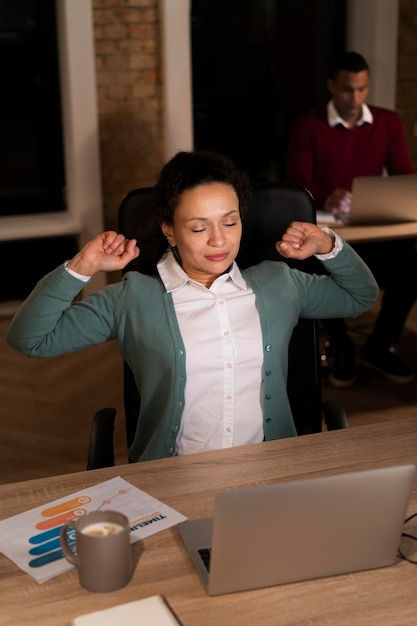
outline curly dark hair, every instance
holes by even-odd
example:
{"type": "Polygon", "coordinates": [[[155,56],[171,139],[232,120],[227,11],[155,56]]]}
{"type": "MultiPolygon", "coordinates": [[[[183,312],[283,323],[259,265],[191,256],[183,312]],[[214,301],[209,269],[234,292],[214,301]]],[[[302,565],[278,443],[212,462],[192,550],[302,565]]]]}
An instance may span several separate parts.
{"type": "Polygon", "coordinates": [[[244,223],[246,214],[246,204],[251,194],[251,187],[250,180],[246,173],[239,170],[231,159],[222,154],[210,151],[180,151],[163,166],[158,176],[154,189],[155,194],[151,215],[146,224],[142,224],[141,231],[137,238],[141,252],[138,258],[129,269],[135,269],[151,274],[150,268],[154,268],[167,248],[167,242],[161,230],[161,223],[172,224],[175,211],[184,192],[202,185],[220,182],[232,186],[238,196],[240,216],[244,223]]]}

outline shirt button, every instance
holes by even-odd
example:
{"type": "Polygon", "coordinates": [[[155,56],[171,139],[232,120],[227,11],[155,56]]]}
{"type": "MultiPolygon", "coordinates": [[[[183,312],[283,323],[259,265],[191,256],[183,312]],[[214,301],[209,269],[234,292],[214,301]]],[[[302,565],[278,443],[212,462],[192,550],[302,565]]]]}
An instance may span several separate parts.
{"type": "Polygon", "coordinates": [[[265,351],[267,351],[267,352],[271,351],[272,347],[270,345],[266,345],[265,347],[265,351]]]}
{"type": "Polygon", "coordinates": [[[226,430],[226,432],[230,433],[231,432],[231,428],[229,427],[227,427],[226,430]]]}
{"type": "Polygon", "coordinates": [[[224,336],[228,337],[230,335],[229,331],[225,331],[224,334],[224,336]]]}
{"type": "Polygon", "coordinates": [[[231,367],[232,369],[232,364],[231,363],[227,363],[226,366],[226,367],[230,369],[231,367]]]}
{"type": "Polygon", "coordinates": [[[227,394],[226,397],[226,399],[230,400],[231,398],[232,400],[232,395],[231,394],[227,394]]]}

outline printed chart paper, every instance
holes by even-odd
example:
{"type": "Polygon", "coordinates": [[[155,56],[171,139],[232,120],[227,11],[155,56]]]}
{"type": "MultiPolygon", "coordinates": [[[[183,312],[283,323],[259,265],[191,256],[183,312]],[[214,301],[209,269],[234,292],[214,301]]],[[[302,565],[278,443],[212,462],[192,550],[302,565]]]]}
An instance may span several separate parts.
{"type": "MultiPolygon", "coordinates": [[[[74,568],[65,558],[60,546],[60,531],[66,519],[76,519],[89,512],[97,510],[116,510],[126,515],[130,521],[132,543],[184,521],[186,517],[119,477],[97,484],[21,514],[0,521],[0,551],[14,562],[24,571],[40,583],[69,570],[74,568]]],[[[74,542],[76,533],[71,531],[69,537],[69,543],[74,542]]]]}

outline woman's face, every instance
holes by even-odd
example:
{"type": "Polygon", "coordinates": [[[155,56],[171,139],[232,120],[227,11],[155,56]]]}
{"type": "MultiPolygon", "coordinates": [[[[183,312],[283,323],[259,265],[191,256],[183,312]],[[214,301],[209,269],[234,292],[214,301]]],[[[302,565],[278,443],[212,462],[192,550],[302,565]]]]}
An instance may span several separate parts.
{"type": "Polygon", "coordinates": [[[236,257],[239,249],[242,232],[242,226],[240,217],[238,196],[232,186],[224,183],[209,183],[183,192],[173,216],[173,225],[162,223],[162,229],[170,245],[177,247],[184,271],[193,279],[209,287],[215,279],[226,271],[236,257]]]}

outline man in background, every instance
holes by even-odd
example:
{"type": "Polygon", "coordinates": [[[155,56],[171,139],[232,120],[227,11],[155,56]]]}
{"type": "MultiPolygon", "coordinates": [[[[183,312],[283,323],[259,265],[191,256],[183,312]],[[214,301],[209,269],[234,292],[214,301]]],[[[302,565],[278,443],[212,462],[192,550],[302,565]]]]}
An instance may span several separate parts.
{"type": "MultiPolygon", "coordinates": [[[[318,210],[324,210],[346,219],[350,212],[352,182],[355,177],[383,175],[384,171],[390,175],[409,174],[413,172],[402,124],[397,114],[392,111],[366,104],[370,81],[370,69],[365,59],[357,52],[344,52],[333,66],[328,81],[331,98],[326,106],[298,118],[290,132],[286,176],[287,182],[303,186],[313,194],[318,210]]],[[[383,293],[380,310],[371,334],[363,348],[361,361],[395,383],[409,383],[415,378],[412,370],[402,362],[398,349],[398,344],[408,315],[417,297],[417,262],[416,239],[400,239],[358,244],[354,246],[373,272],[383,293]]],[[[356,378],[355,350],[343,319],[322,322],[329,336],[331,361],[330,380],[336,387],[350,387],[356,378]]]]}

